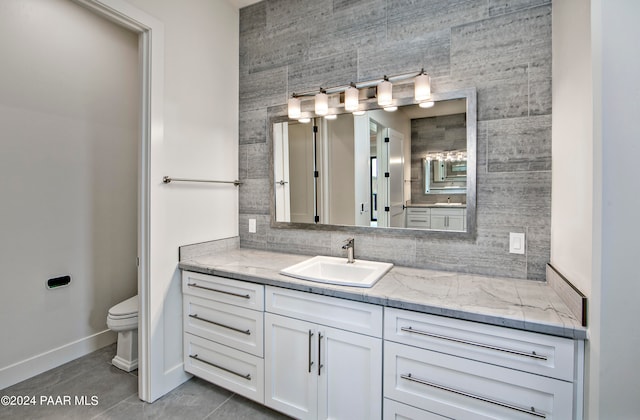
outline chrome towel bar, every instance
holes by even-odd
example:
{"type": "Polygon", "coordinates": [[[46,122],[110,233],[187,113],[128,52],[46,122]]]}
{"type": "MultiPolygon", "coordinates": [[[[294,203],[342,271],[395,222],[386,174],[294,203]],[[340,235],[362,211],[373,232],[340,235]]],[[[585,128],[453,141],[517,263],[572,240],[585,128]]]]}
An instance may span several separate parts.
{"type": "Polygon", "coordinates": [[[168,176],[163,176],[162,182],[166,184],[173,182],[190,182],[211,183],[232,184],[237,187],[244,183],[238,180],[231,181],[209,180],[193,179],[179,178],[175,178],[168,176]]]}

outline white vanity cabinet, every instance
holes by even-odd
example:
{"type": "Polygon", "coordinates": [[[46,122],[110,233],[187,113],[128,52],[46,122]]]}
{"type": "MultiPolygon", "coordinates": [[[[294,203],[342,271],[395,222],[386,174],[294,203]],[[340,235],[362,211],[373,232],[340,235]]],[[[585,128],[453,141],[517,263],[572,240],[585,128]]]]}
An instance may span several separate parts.
{"type": "Polygon", "coordinates": [[[432,208],[430,214],[430,219],[431,229],[438,230],[447,230],[460,231],[465,230],[465,217],[466,209],[456,208],[432,208]]]}
{"type": "Polygon", "coordinates": [[[382,412],[382,307],[373,305],[267,286],[266,291],[265,340],[265,405],[299,419],[380,419],[382,412]]]}
{"type": "Polygon", "coordinates": [[[477,419],[581,419],[583,342],[568,339],[395,309],[387,308],[385,312],[384,377],[385,419],[408,418],[466,418],[477,419]]]}
{"type": "Polygon", "coordinates": [[[298,419],[503,419],[582,419],[584,341],[564,338],[327,296],[184,271],[182,276],[184,327],[184,370],[298,419]]]}
{"type": "Polygon", "coordinates": [[[182,277],[183,302],[184,350],[184,369],[188,372],[260,403],[264,403],[264,286],[225,278],[184,271],[182,277]]]}

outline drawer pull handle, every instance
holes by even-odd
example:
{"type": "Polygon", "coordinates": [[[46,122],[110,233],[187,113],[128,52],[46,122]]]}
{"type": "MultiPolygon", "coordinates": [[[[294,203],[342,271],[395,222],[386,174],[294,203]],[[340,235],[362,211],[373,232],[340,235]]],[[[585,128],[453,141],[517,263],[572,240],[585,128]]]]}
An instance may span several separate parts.
{"type": "Polygon", "coordinates": [[[209,320],[200,317],[196,314],[189,314],[189,317],[202,321],[218,326],[224,328],[244,334],[249,335],[251,335],[251,331],[249,329],[245,330],[240,329],[226,325],[209,320]]]}
{"type": "Polygon", "coordinates": [[[199,284],[193,283],[186,284],[190,287],[192,287],[206,290],[238,297],[247,299],[251,299],[249,294],[240,294],[217,289],[210,288],[198,285],[199,284]]]}
{"type": "Polygon", "coordinates": [[[489,349],[507,353],[531,358],[545,361],[549,359],[545,356],[536,354],[535,352],[529,353],[521,351],[511,349],[503,348],[475,342],[441,335],[418,330],[414,329],[411,327],[401,327],[402,331],[445,340],[468,345],[489,349]]]}
{"type": "Polygon", "coordinates": [[[251,374],[247,374],[245,375],[241,374],[229,369],[210,362],[209,362],[198,357],[198,353],[194,355],[189,355],[189,357],[198,361],[206,364],[216,368],[232,374],[248,380],[251,380],[251,374]]]}
{"type": "Polygon", "coordinates": [[[318,376],[322,375],[321,374],[321,369],[324,367],[322,363],[321,348],[322,350],[322,340],[324,337],[321,332],[319,332],[318,341],[318,376]]]}
{"type": "Polygon", "coordinates": [[[311,329],[310,331],[309,329],[309,334],[308,339],[309,337],[308,354],[308,373],[311,373],[312,369],[312,365],[315,363],[312,360],[312,338],[314,334],[311,329]]]}
{"type": "Polygon", "coordinates": [[[407,374],[400,374],[401,378],[410,381],[442,390],[488,403],[531,415],[540,418],[546,418],[546,414],[536,411],[533,406],[529,409],[486,398],[452,388],[429,382],[425,380],[413,377],[411,373],[407,374]]]}

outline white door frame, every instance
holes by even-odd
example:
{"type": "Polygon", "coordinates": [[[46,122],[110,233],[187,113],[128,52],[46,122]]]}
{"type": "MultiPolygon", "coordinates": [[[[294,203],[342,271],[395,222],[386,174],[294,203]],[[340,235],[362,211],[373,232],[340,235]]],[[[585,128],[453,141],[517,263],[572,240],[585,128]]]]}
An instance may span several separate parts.
{"type": "Polygon", "coordinates": [[[150,262],[151,154],[152,145],[163,143],[164,35],[164,24],[123,0],[71,0],[99,15],[139,35],[139,59],[141,83],[141,125],[139,147],[138,190],[138,264],[139,326],[138,330],[139,358],[138,391],[140,399],[151,402],[158,397],[159,390],[152,391],[153,379],[163,374],[164,346],[162,340],[162,333],[154,330],[152,320],[162,316],[162,302],[152,298],[150,276],[151,260],[150,262]],[[150,348],[154,349],[153,355],[150,348]]]}

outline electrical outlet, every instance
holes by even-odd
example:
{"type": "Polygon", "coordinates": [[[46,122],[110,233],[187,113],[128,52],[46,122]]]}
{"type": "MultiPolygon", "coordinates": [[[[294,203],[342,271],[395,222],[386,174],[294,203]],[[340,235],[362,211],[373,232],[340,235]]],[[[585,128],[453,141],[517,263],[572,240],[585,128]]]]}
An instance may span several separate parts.
{"type": "Polygon", "coordinates": [[[510,239],[509,244],[509,252],[516,254],[525,254],[525,233],[515,233],[511,232],[509,238],[510,239]]]}
{"type": "Polygon", "coordinates": [[[249,219],[249,233],[256,233],[257,229],[257,226],[256,219],[249,219]]]}

